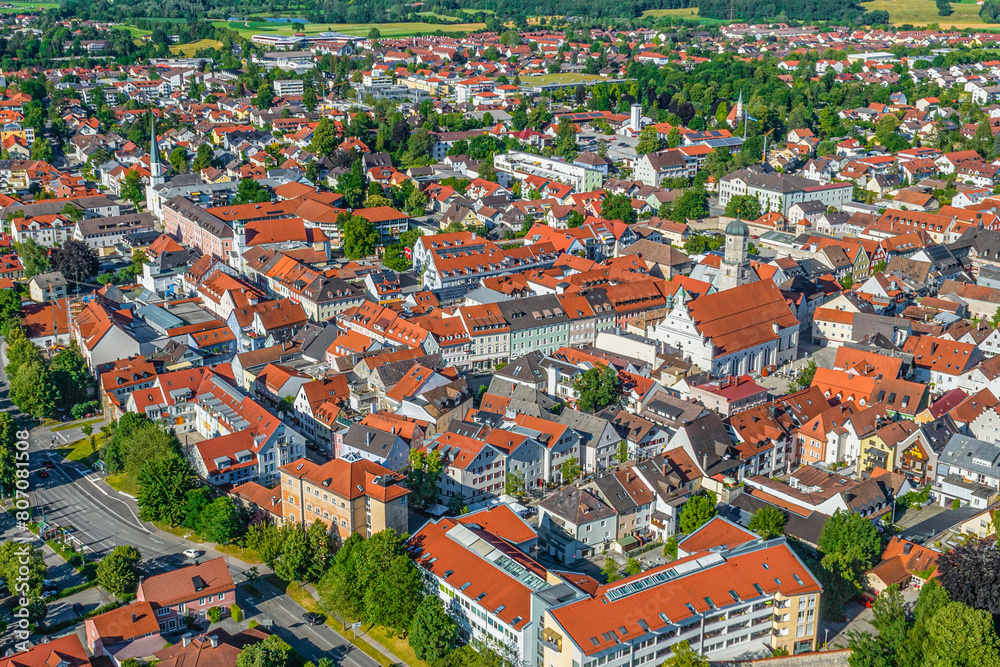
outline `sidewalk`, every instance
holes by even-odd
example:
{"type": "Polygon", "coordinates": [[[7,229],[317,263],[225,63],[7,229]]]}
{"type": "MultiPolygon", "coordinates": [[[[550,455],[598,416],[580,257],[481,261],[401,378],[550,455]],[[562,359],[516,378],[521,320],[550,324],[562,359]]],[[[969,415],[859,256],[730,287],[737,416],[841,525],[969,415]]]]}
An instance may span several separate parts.
{"type": "MultiPolygon", "coordinates": [[[[405,664],[401,658],[387,649],[380,643],[370,637],[366,632],[362,631],[358,637],[363,640],[393,663],[398,663],[405,664]]],[[[320,596],[312,584],[306,584],[303,588],[319,603],[320,596]]],[[[338,631],[338,634],[344,635],[347,631],[343,633],[338,631]]]]}

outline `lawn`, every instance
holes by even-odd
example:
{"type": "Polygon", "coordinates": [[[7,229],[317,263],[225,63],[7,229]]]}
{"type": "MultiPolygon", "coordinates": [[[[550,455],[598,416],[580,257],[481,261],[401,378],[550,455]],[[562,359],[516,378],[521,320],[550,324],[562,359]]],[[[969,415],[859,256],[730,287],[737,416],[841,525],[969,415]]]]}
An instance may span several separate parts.
{"type": "Polygon", "coordinates": [[[598,75],[566,72],[560,73],[526,76],[520,79],[522,86],[577,83],[582,83],[594,81],[601,81],[605,78],[598,75]]]}
{"type": "Polygon", "coordinates": [[[134,497],[138,494],[139,486],[137,480],[127,473],[121,473],[116,475],[106,475],[105,480],[109,486],[118,491],[134,497]]]}
{"type": "Polygon", "coordinates": [[[170,47],[171,54],[182,55],[186,57],[193,57],[198,50],[208,48],[221,49],[223,45],[221,41],[210,39],[203,39],[191,43],[175,45],[170,47]]]}
{"type": "MultiPolygon", "coordinates": [[[[367,36],[373,27],[378,28],[383,38],[412,36],[421,33],[432,33],[438,30],[445,32],[474,32],[485,28],[485,23],[469,23],[446,25],[421,22],[407,23],[361,24],[305,24],[304,34],[311,34],[332,31],[357,36],[367,36]]],[[[256,34],[292,35],[294,31],[291,24],[279,24],[264,22],[243,22],[215,21],[212,25],[228,28],[237,32],[247,39],[256,34]]]]}
{"type": "Polygon", "coordinates": [[[88,438],[84,438],[59,449],[58,453],[66,459],[84,464],[88,468],[93,469],[96,462],[99,457],[101,448],[104,444],[105,436],[103,432],[95,430],[93,436],[95,439],[95,449],[92,450],[88,438]]]}
{"type": "Polygon", "coordinates": [[[6,8],[0,8],[0,13],[16,13],[46,9],[58,8],[61,5],[57,2],[29,2],[13,0],[4,0],[4,4],[10,4],[14,7],[6,8]]]}
{"type": "Polygon", "coordinates": [[[987,28],[993,26],[982,21],[979,17],[979,6],[973,2],[961,2],[952,4],[953,15],[946,17],[939,16],[934,0],[873,0],[862,4],[866,11],[884,10],[889,13],[891,23],[895,25],[904,24],[911,24],[915,26],[921,26],[936,23],[943,29],[954,28],[960,29],[967,28],[987,28]]]}
{"type": "Polygon", "coordinates": [[[646,10],[641,17],[657,17],[666,16],[691,20],[706,24],[727,24],[731,22],[729,20],[705,17],[699,17],[699,11],[697,7],[691,7],[687,8],[663,9],[646,10]]]}

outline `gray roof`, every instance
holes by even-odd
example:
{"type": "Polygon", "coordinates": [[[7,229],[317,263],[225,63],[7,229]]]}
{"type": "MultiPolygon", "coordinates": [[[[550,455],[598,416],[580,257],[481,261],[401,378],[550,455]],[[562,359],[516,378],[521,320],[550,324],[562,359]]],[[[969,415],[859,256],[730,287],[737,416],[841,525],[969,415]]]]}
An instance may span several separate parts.
{"type": "Polygon", "coordinates": [[[375,456],[386,457],[390,454],[393,444],[400,439],[399,436],[377,429],[359,424],[352,424],[344,434],[343,439],[344,444],[350,447],[367,452],[375,456]]]}
{"type": "Polygon", "coordinates": [[[562,304],[555,295],[542,295],[533,297],[527,297],[497,304],[502,314],[509,325],[512,332],[565,323],[569,320],[562,308],[562,304]]]}
{"type": "Polygon", "coordinates": [[[579,525],[616,516],[615,511],[593,494],[574,486],[565,486],[555,491],[539,503],[539,507],[556,516],[575,525],[579,525]]]}
{"type": "Polygon", "coordinates": [[[950,439],[939,457],[939,463],[957,467],[963,470],[979,473],[993,477],[1000,477],[1000,444],[991,443],[961,434],[955,434],[950,439]]]}
{"type": "Polygon", "coordinates": [[[84,218],[77,222],[77,228],[84,238],[109,232],[129,233],[138,230],[150,230],[154,229],[153,215],[149,212],[131,214],[111,217],[84,218]]]}
{"type": "Polygon", "coordinates": [[[540,352],[534,351],[510,361],[504,368],[495,371],[494,376],[524,383],[535,384],[547,382],[547,375],[541,368],[540,363],[543,357],[540,352]]]}
{"type": "Polygon", "coordinates": [[[31,280],[35,282],[40,287],[64,287],[68,284],[65,278],[61,272],[58,271],[54,272],[35,275],[31,280]]]}

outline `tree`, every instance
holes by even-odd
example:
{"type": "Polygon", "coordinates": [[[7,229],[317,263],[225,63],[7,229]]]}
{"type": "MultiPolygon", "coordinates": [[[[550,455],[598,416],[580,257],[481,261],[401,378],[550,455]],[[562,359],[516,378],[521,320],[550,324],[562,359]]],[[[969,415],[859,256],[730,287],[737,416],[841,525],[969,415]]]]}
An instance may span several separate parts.
{"type": "Polygon", "coordinates": [[[243,523],[239,511],[229,496],[223,496],[213,500],[201,511],[200,522],[200,533],[207,539],[221,545],[229,543],[242,533],[243,523]]]}
{"type": "Polygon", "coordinates": [[[60,248],[54,249],[52,255],[53,268],[61,272],[66,279],[73,282],[88,282],[97,274],[99,266],[99,259],[95,250],[85,242],[74,239],[67,239],[60,248]]]}
{"type": "Polygon", "coordinates": [[[642,571],[641,564],[638,559],[634,558],[629,558],[626,563],[624,570],[625,576],[630,576],[638,574],[642,571]]]}
{"type": "Polygon", "coordinates": [[[846,274],[838,280],[839,283],[843,290],[849,290],[853,287],[854,281],[852,274],[846,274]]]}
{"type": "Polygon", "coordinates": [[[137,208],[141,207],[145,200],[144,189],[142,179],[137,170],[132,169],[127,172],[119,190],[121,198],[131,203],[137,208]]]}
{"type": "Polygon", "coordinates": [[[567,228],[577,228],[583,225],[585,221],[585,217],[581,212],[574,209],[570,211],[567,217],[567,228]]]}
{"type": "Polygon", "coordinates": [[[564,460],[560,467],[561,479],[564,484],[572,484],[579,476],[581,472],[581,468],[579,462],[574,458],[564,460]]]}
{"type": "Polygon", "coordinates": [[[417,507],[425,507],[437,501],[438,493],[438,483],[442,470],[440,452],[436,449],[425,453],[415,448],[410,451],[409,462],[409,470],[406,480],[406,486],[411,491],[410,501],[417,507]]]}
{"type": "Polygon", "coordinates": [[[57,402],[64,407],[69,407],[89,400],[88,390],[93,387],[93,380],[77,344],[74,340],[70,345],[61,349],[52,359],[49,366],[54,386],[57,391],[57,402]]]}
{"type": "Polygon", "coordinates": [[[629,459],[629,452],[628,443],[626,440],[622,439],[617,447],[615,457],[616,461],[620,464],[626,463],[629,459]]]}
{"type": "Polygon", "coordinates": [[[699,654],[690,647],[689,642],[686,640],[680,642],[673,646],[672,656],[663,662],[661,667],[708,667],[709,663],[708,658],[699,654]]]}
{"type": "Polygon", "coordinates": [[[192,168],[193,171],[198,172],[214,165],[214,154],[211,146],[207,143],[203,143],[198,146],[192,168]]]}
{"type": "Polygon", "coordinates": [[[17,436],[17,425],[12,416],[7,412],[0,412],[0,496],[7,497],[14,491],[17,478],[16,453],[16,444],[19,440],[17,436]]]}
{"type": "Polygon", "coordinates": [[[626,224],[633,224],[637,219],[637,214],[632,205],[631,199],[625,194],[619,195],[612,195],[605,198],[601,204],[601,217],[608,220],[618,220],[626,224]]]}
{"type": "Polygon", "coordinates": [[[707,195],[705,191],[699,188],[685,191],[674,203],[672,219],[679,222],[698,219],[708,216],[709,212],[707,204],[707,195]]]}
{"type": "Polygon", "coordinates": [[[607,583],[611,583],[618,580],[620,577],[618,564],[611,556],[606,556],[605,563],[601,571],[605,578],[607,583]]]}
{"type": "Polygon", "coordinates": [[[357,577],[358,564],[366,555],[367,546],[364,538],[357,534],[351,534],[336,553],[332,566],[317,584],[317,590],[320,596],[320,606],[330,615],[339,618],[345,626],[349,618],[358,618],[363,610],[363,591],[357,577]]]}
{"type": "Polygon", "coordinates": [[[276,635],[270,635],[263,641],[245,646],[239,653],[237,657],[237,667],[287,667],[290,663],[291,647],[276,635]]]}
{"type": "Polygon", "coordinates": [[[317,107],[318,99],[316,91],[312,85],[308,85],[304,89],[302,97],[302,104],[308,113],[313,113],[317,107]]]}
{"type": "Polygon", "coordinates": [[[784,532],[787,517],[783,511],[776,507],[770,506],[764,506],[757,510],[752,516],[748,526],[750,530],[765,539],[781,536],[784,532]]]}
{"type": "Polygon", "coordinates": [[[56,403],[56,393],[51,379],[51,375],[44,361],[30,361],[18,367],[15,374],[9,380],[9,396],[11,400],[21,411],[38,419],[51,416],[55,413],[56,403]]]}
{"type": "Polygon", "coordinates": [[[726,216],[732,217],[736,217],[747,220],[755,220],[760,217],[762,213],[759,201],[754,195],[737,195],[732,197],[726,206],[725,211],[726,216]]]}
{"type": "Polygon", "coordinates": [[[255,107],[260,110],[269,110],[273,103],[275,95],[273,86],[269,81],[265,81],[258,89],[255,97],[253,103],[255,107]]]}
{"type": "Polygon", "coordinates": [[[716,516],[716,498],[714,493],[709,493],[696,495],[689,499],[684,505],[679,518],[679,528],[682,533],[691,534],[706,522],[716,516]]]}
{"type": "Polygon", "coordinates": [[[820,536],[818,544],[824,555],[821,564],[829,580],[824,587],[830,589],[829,596],[833,608],[838,608],[850,598],[860,592],[864,572],[872,567],[881,551],[881,542],[877,528],[869,520],[855,513],[838,510],[825,523],[820,536]]]}
{"type": "Polygon", "coordinates": [[[456,648],[459,642],[459,628],[444,609],[441,599],[436,595],[426,595],[414,615],[410,626],[408,640],[418,659],[435,664],[456,648]]]}
{"type": "Polygon", "coordinates": [[[806,366],[801,370],[796,378],[796,384],[803,389],[810,387],[813,381],[818,366],[815,360],[810,359],[806,366]]]}
{"type": "Polygon", "coordinates": [[[51,163],[53,158],[52,148],[48,140],[44,137],[39,137],[32,143],[30,154],[31,159],[51,163]]]}
{"type": "Polygon", "coordinates": [[[171,151],[168,160],[174,170],[179,173],[183,173],[187,171],[188,167],[187,151],[183,146],[178,146],[171,151]]]}
{"type": "Polygon", "coordinates": [[[320,118],[314,131],[310,146],[310,150],[320,156],[326,156],[333,152],[336,148],[339,139],[338,132],[336,125],[331,118],[325,116],[320,118]]]}
{"type": "Polygon", "coordinates": [[[19,244],[16,244],[16,249],[24,267],[26,279],[48,272],[50,265],[47,249],[37,244],[34,240],[30,238],[19,244]]]}
{"type": "Polygon", "coordinates": [[[47,570],[42,551],[36,546],[8,540],[0,544],[0,579],[7,582],[11,593],[18,594],[22,596],[26,594],[36,595],[40,592],[45,579],[47,570]],[[27,576],[18,576],[24,574],[22,567],[27,567],[27,576]]]}
{"type": "Polygon", "coordinates": [[[188,463],[175,453],[167,455],[160,455],[146,461],[142,466],[137,477],[139,488],[136,500],[140,510],[140,519],[147,521],[161,521],[175,526],[182,521],[188,493],[193,485],[194,475],[188,463]]]}
{"type": "Polygon", "coordinates": [[[641,130],[639,136],[639,140],[636,146],[636,151],[639,156],[655,152],[664,147],[659,137],[655,126],[649,125],[641,130]]]}
{"type": "Polygon", "coordinates": [[[573,381],[573,386],[578,408],[584,412],[595,412],[620,401],[620,393],[621,381],[616,371],[608,366],[596,365],[587,370],[573,381]]]}
{"type": "Polygon", "coordinates": [[[386,570],[379,575],[365,593],[364,602],[364,617],[366,621],[389,628],[400,634],[406,633],[423,598],[423,580],[419,570],[408,555],[399,555],[393,559],[386,570]]]}
{"type": "Polygon", "coordinates": [[[121,598],[134,592],[138,583],[138,565],[141,559],[141,554],[133,545],[120,545],[115,548],[100,561],[96,570],[97,583],[114,596],[121,598]]]}
{"type": "Polygon", "coordinates": [[[519,497],[523,495],[525,491],[525,481],[523,473],[516,471],[511,471],[506,473],[505,478],[505,494],[515,497],[519,497]]]}
{"type": "Polygon", "coordinates": [[[282,545],[282,537],[280,532],[272,523],[263,522],[250,525],[244,537],[244,542],[247,547],[257,552],[263,562],[273,569],[275,563],[281,553],[282,545]]]}
{"type": "Polygon", "coordinates": [[[993,614],[1000,613],[1000,554],[994,537],[975,541],[958,546],[941,554],[938,559],[938,580],[950,595],[951,599],[965,604],[976,609],[981,609],[993,614]]]}
{"type": "Polygon", "coordinates": [[[306,531],[306,538],[309,548],[310,560],[307,577],[311,581],[318,581],[329,568],[333,562],[336,550],[333,537],[327,525],[320,521],[314,521],[306,531]]]}
{"type": "Polygon", "coordinates": [[[361,259],[373,255],[380,240],[379,234],[372,223],[365,218],[358,215],[350,215],[342,212],[338,217],[338,224],[341,228],[344,240],[343,245],[345,254],[348,259],[361,259]]]}
{"type": "Polygon", "coordinates": [[[974,609],[960,602],[954,601],[946,604],[935,614],[927,630],[927,639],[924,645],[924,665],[956,667],[998,667],[1000,663],[1000,642],[994,629],[993,618],[986,610],[974,609]]]}
{"type": "Polygon", "coordinates": [[[266,203],[271,201],[271,197],[267,190],[257,181],[249,178],[240,179],[236,194],[232,201],[233,204],[266,203]]]}
{"type": "Polygon", "coordinates": [[[304,531],[296,525],[289,524],[281,530],[282,542],[281,552],[274,564],[274,573],[280,578],[287,582],[304,581],[308,579],[311,562],[309,547],[309,543],[304,531]]]}

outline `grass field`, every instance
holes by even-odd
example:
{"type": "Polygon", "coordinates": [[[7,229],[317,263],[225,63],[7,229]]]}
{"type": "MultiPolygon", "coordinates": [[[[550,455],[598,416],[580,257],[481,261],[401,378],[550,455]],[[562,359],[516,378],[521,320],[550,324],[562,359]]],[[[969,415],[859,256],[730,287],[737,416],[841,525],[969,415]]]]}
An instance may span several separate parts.
{"type": "MultiPolygon", "coordinates": [[[[360,24],[306,24],[303,33],[310,34],[331,31],[357,36],[367,36],[372,27],[376,27],[384,38],[412,36],[421,33],[432,33],[438,30],[445,32],[474,32],[485,28],[485,23],[469,23],[446,25],[421,22],[408,23],[360,24]]],[[[279,24],[264,22],[239,22],[215,21],[212,25],[228,28],[237,32],[244,37],[249,38],[256,34],[292,35],[294,31],[291,24],[279,24]]]]}
{"type": "Polygon", "coordinates": [[[521,78],[521,84],[526,86],[539,85],[582,83],[590,81],[599,81],[605,78],[597,75],[580,73],[561,73],[536,75],[526,76],[521,78]]]}
{"type": "Polygon", "coordinates": [[[979,6],[973,2],[958,2],[952,4],[953,15],[946,17],[939,16],[934,0],[874,0],[862,4],[866,11],[885,10],[890,14],[890,21],[893,25],[908,24],[919,26],[937,23],[943,29],[954,27],[958,29],[969,28],[987,28],[992,26],[982,21],[979,16],[979,6]]]}
{"type": "Polygon", "coordinates": [[[731,22],[723,19],[705,18],[699,16],[697,7],[690,7],[688,8],[664,9],[647,10],[641,15],[644,17],[656,17],[667,16],[697,21],[706,24],[726,24],[731,22]]]}
{"type": "Polygon", "coordinates": [[[58,450],[59,454],[69,460],[82,463],[92,469],[99,456],[99,453],[104,444],[105,436],[103,432],[95,429],[93,435],[95,439],[95,444],[96,450],[92,451],[89,443],[89,439],[85,437],[58,450]]]}
{"type": "Polygon", "coordinates": [[[15,0],[5,0],[5,4],[10,4],[14,6],[10,8],[0,8],[0,13],[18,13],[46,9],[50,9],[59,7],[59,2],[31,2],[15,0]]]}
{"type": "Polygon", "coordinates": [[[221,41],[209,39],[204,39],[190,43],[171,46],[169,51],[176,55],[182,55],[186,57],[193,57],[199,49],[210,48],[221,49],[223,45],[221,41]]]}

